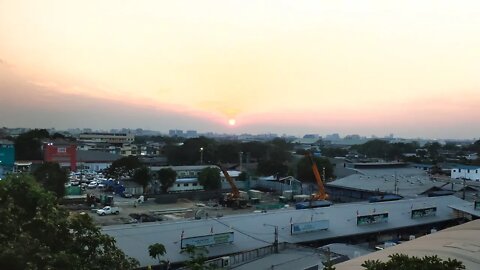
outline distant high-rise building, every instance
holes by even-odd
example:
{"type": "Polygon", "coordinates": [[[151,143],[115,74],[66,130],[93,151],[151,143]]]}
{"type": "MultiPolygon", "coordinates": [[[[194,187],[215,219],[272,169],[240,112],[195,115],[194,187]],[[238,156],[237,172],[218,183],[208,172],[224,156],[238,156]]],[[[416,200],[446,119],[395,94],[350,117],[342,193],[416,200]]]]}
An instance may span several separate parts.
{"type": "Polygon", "coordinates": [[[183,130],[169,130],[169,136],[174,137],[183,137],[184,135],[183,130]]]}
{"type": "Polygon", "coordinates": [[[189,138],[193,138],[198,137],[197,132],[196,130],[187,130],[186,133],[186,137],[189,138]]]}

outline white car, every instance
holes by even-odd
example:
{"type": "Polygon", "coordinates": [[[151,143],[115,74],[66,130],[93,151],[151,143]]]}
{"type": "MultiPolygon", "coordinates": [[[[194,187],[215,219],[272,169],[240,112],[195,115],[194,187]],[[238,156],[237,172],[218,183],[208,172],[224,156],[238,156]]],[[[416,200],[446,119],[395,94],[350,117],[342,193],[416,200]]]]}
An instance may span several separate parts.
{"type": "Polygon", "coordinates": [[[90,182],[87,186],[87,188],[96,188],[97,186],[97,182],[94,181],[90,182]]]}

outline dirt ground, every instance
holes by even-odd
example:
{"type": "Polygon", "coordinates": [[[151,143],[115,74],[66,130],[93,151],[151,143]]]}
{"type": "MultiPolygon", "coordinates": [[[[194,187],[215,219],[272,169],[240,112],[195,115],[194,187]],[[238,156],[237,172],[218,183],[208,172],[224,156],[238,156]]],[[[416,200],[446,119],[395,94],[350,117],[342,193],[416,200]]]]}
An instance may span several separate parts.
{"type": "MultiPolygon", "coordinates": [[[[174,204],[160,204],[156,203],[152,200],[148,200],[142,203],[135,203],[137,198],[123,198],[117,195],[114,198],[114,206],[119,207],[121,212],[117,215],[113,215],[101,216],[97,215],[94,209],[101,208],[101,206],[94,207],[92,210],[77,210],[72,212],[84,212],[89,214],[93,219],[96,224],[103,226],[132,223],[147,222],[149,220],[159,222],[171,220],[185,220],[199,218],[214,217],[238,214],[249,213],[257,211],[255,205],[242,209],[234,209],[218,206],[216,201],[191,201],[184,199],[180,199],[174,204]],[[136,219],[131,216],[133,214],[136,219]]],[[[278,203],[277,196],[270,194],[264,194],[261,204],[269,204],[278,203]]],[[[90,193],[98,195],[104,192],[96,190],[86,190],[90,193]]]]}

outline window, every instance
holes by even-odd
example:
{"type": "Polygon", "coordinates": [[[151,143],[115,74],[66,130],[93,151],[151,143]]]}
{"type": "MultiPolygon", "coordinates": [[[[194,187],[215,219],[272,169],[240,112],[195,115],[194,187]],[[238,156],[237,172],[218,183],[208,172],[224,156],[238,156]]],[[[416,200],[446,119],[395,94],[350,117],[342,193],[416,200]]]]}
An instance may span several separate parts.
{"type": "Polygon", "coordinates": [[[183,186],[188,187],[189,185],[190,184],[187,183],[183,184],[183,186]]]}
{"type": "Polygon", "coordinates": [[[470,169],[469,170],[468,168],[467,173],[470,173],[470,169]]]}
{"type": "Polygon", "coordinates": [[[177,187],[180,187],[180,184],[177,184],[177,187]]]}
{"type": "Polygon", "coordinates": [[[66,148],[65,147],[61,147],[57,149],[57,152],[60,153],[65,153],[66,152],[66,148]]]}
{"type": "Polygon", "coordinates": [[[192,186],[198,186],[198,184],[197,183],[193,183],[192,186]]]}
{"type": "Polygon", "coordinates": [[[459,169],[458,171],[460,174],[461,170],[461,169],[459,169]]]}
{"type": "Polygon", "coordinates": [[[456,172],[455,168],[453,171],[454,172],[456,172]]]}

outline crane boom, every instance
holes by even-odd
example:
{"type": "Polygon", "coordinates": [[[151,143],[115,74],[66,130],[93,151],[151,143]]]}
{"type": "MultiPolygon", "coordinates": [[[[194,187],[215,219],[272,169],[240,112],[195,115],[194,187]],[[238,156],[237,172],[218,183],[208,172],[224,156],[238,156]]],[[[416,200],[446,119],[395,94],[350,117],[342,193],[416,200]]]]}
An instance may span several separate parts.
{"type": "Polygon", "coordinates": [[[224,175],[227,181],[231,187],[232,191],[230,196],[234,198],[238,198],[240,197],[240,193],[239,190],[235,184],[235,183],[226,170],[222,166],[218,164],[217,166],[218,166],[224,175]]]}
{"type": "Polygon", "coordinates": [[[315,161],[313,159],[311,154],[307,152],[305,155],[309,160],[311,164],[312,170],[316,180],[318,190],[317,193],[313,195],[313,200],[325,200],[329,197],[325,190],[325,188],[317,166],[315,161]]]}

